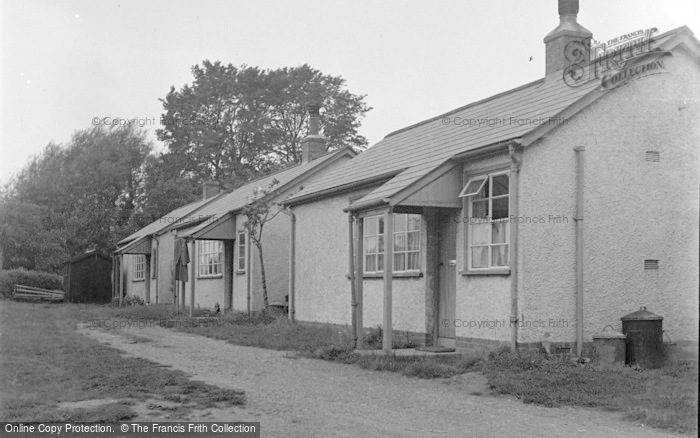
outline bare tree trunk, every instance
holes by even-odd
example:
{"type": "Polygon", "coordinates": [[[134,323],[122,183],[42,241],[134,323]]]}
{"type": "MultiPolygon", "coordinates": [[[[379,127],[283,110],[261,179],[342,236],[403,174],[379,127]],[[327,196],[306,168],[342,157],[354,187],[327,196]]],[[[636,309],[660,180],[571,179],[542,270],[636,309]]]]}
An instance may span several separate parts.
{"type": "Polygon", "coordinates": [[[266,276],[263,257],[263,250],[262,245],[260,241],[255,242],[257,249],[258,247],[260,265],[261,273],[261,280],[263,291],[263,297],[264,309],[267,309],[269,305],[268,300],[268,292],[266,282],[266,276]]]}

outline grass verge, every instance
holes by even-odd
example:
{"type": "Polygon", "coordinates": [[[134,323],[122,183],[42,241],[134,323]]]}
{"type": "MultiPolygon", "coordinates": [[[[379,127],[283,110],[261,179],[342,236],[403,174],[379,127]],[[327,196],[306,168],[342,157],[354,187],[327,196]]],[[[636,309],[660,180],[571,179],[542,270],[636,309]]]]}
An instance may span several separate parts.
{"type": "MultiPolygon", "coordinates": [[[[444,378],[471,371],[482,371],[487,377],[492,391],[497,394],[513,395],[525,402],[549,407],[566,406],[590,407],[621,412],[626,419],[654,427],[692,435],[697,433],[698,364],[691,362],[680,362],[655,370],[636,371],[626,367],[606,367],[593,364],[579,365],[563,360],[549,360],[539,355],[506,352],[494,353],[482,358],[470,356],[432,356],[360,355],[354,352],[349,330],[289,323],[285,318],[279,319],[266,315],[251,317],[240,313],[217,318],[215,324],[196,324],[176,329],[241,345],[280,350],[295,351],[306,356],[343,363],[353,363],[365,369],[394,372],[421,378],[444,378]]],[[[160,318],[167,312],[154,306],[109,310],[124,318],[160,318]]],[[[381,333],[375,330],[370,335],[371,344],[381,345],[381,333]]]]}
{"type": "Polygon", "coordinates": [[[180,402],[178,409],[185,413],[193,409],[244,404],[246,395],[241,391],[226,390],[189,379],[185,373],[168,369],[146,360],[123,357],[119,351],[76,333],[75,324],[99,308],[64,304],[35,304],[0,300],[0,417],[5,421],[67,421],[112,422],[128,420],[137,414],[131,407],[135,400],[157,399],[180,402]],[[114,402],[88,408],[61,408],[60,403],[104,399],[114,402]]]}
{"type": "Polygon", "coordinates": [[[496,393],[514,395],[524,402],[551,407],[564,406],[581,406],[621,412],[626,419],[654,427],[692,435],[697,435],[698,364],[693,362],[681,362],[669,364],[660,369],[637,371],[630,367],[597,365],[593,364],[580,365],[564,360],[548,360],[538,355],[503,352],[491,355],[482,363],[482,369],[488,378],[491,388],[496,393]]]}

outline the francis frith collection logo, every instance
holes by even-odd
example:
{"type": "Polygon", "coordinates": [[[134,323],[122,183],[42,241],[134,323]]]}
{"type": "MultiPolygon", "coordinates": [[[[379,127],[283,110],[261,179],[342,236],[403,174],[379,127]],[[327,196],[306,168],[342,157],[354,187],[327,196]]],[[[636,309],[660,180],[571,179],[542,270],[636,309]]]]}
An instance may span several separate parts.
{"type": "Polygon", "coordinates": [[[588,83],[593,80],[600,80],[604,90],[615,88],[630,79],[657,73],[665,72],[663,58],[664,52],[657,49],[652,49],[653,35],[657,31],[656,27],[625,34],[601,43],[590,38],[573,41],[566,45],[564,55],[570,64],[563,70],[563,80],[568,86],[576,88],[588,83]],[[656,57],[648,57],[644,56],[655,53],[661,55],[656,57]]]}

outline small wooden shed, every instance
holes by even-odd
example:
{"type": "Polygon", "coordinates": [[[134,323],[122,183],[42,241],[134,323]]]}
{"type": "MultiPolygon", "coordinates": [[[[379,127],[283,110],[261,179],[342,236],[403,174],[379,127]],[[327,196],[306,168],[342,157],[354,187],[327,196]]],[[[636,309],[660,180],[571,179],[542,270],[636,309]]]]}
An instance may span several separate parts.
{"type": "Polygon", "coordinates": [[[111,287],[111,274],[112,264],[110,258],[94,250],[91,250],[74,257],[65,263],[64,286],[66,294],[66,301],[73,302],[102,303],[106,303],[110,301],[112,296],[111,287]]]}

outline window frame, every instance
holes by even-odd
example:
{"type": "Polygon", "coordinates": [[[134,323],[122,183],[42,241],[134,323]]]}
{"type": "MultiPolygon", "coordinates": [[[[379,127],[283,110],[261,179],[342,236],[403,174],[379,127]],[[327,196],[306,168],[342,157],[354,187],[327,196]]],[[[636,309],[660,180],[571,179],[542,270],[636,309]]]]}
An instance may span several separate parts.
{"type": "MultiPolygon", "coordinates": [[[[422,257],[423,218],[421,214],[409,213],[392,213],[392,220],[394,221],[393,234],[393,243],[394,247],[392,253],[394,258],[392,266],[392,275],[403,276],[417,275],[421,273],[422,257]],[[417,234],[418,246],[418,250],[409,250],[408,246],[409,234],[417,234]],[[418,266],[414,268],[407,269],[410,254],[417,254],[418,266]],[[419,221],[418,229],[409,230],[409,218],[412,216],[418,217],[419,221]],[[396,250],[397,236],[404,235],[404,250],[396,250]],[[404,269],[396,269],[396,258],[403,254],[404,256],[404,269]],[[405,222],[404,230],[396,231],[397,218],[402,218],[405,222]]],[[[377,214],[363,217],[363,256],[362,260],[363,264],[363,275],[374,276],[383,275],[384,272],[386,229],[384,222],[385,214],[377,214]],[[368,235],[368,221],[376,220],[376,232],[368,235]],[[368,252],[369,245],[367,245],[367,240],[373,238],[377,238],[374,252],[368,252]],[[375,257],[374,265],[375,269],[367,271],[368,257],[375,257]]]]}
{"type": "Polygon", "coordinates": [[[511,252],[512,248],[510,238],[511,233],[510,214],[512,209],[511,202],[512,196],[510,170],[495,170],[490,172],[470,175],[460,195],[464,200],[464,206],[467,218],[465,226],[465,266],[463,274],[470,275],[490,274],[501,275],[510,275],[511,252]],[[473,226],[483,224],[484,218],[489,225],[489,243],[473,244],[473,226]],[[493,220],[493,200],[508,198],[508,208],[505,217],[493,220]],[[473,250],[477,247],[487,247],[487,267],[473,267],[473,250]],[[508,189],[507,194],[493,195],[493,178],[503,175],[508,176],[508,189]],[[493,250],[497,247],[505,247],[507,255],[505,265],[493,265],[493,250]],[[473,217],[473,208],[474,202],[484,202],[486,199],[488,206],[488,212],[486,218],[473,217]],[[503,242],[494,242],[493,224],[505,223],[506,229],[503,242]],[[477,192],[465,193],[470,184],[481,179],[485,180],[477,192]],[[488,187],[488,197],[475,198],[484,188],[488,187]]]}
{"type": "Polygon", "coordinates": [[[236,273],[240,274],[244,274],[246,271],[246,267],[248,254],[247,239],[247,234],[245,230],[241,230],[237,232],[236,245],[236,273]],[[243,249],[243,255],[241,258],[241,249],[243,249]],[[240,266],[242,261],[242,267],[240,266]]]}
{"type": "Polygon", "coordinates": [[[223,276],[223,243],[219,240],[197,240],[197,274],[198,278],[218,278],[223,276]]]}
{"type": "Polygon", "coordinates": [[[145,281],[145,260],[146,256],[142,254],[135,254],[133,258],[132,265],[132,281],[135,282],[141,281],[145,281]]]}

